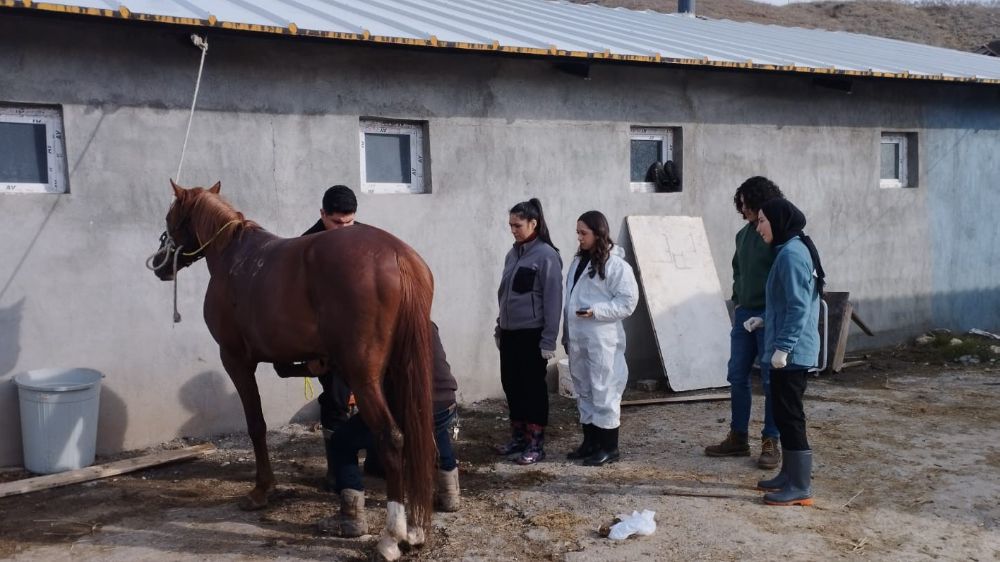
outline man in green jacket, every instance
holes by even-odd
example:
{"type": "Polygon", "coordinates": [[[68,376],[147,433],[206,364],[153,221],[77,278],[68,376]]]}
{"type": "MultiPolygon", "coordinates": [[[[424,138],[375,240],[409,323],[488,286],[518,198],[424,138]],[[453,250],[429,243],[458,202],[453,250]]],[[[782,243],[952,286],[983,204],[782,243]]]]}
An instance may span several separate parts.
{"type": "MultiPolygon", "coordinates": [[[[733,284],[734,320],[730,336],[731,347],[727,379],[731,386],[731,422],[729,434],[720,444],[706,447],[705,454],[712,457],[750,456],[749,423],[752,403],[751,382],[751,371],[763,348],[763,321],[765,305],[765,286],[774,258],[772,248],[760,237],[755,228],[759,209],[767,200],[784,197],[779,187],[765,177],[756,176],[748,179],[738,188],[734,196],[734,204],[747,223],[736,235],[736,249],[732,263],[734,280],[733,284]]],[[[773,418],[770,394],[770,366],[767,361],[760,361],[760,367],[765,407],[761,452],[758,462],[759,468],[770,469],[777,467],[781,460],[779,433],[773,418]]]]}

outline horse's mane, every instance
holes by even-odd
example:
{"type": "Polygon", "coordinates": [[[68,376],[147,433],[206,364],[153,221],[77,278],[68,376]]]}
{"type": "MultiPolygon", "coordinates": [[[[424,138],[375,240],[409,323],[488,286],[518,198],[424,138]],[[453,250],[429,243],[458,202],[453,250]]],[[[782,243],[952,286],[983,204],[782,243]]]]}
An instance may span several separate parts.
{"type": "Polygon", "coordinates": [[[205,244],[214,236],[213,244],[220,249],[227,247],[234,237],[240,237],[244,231],[262,228],[255,222],[247,219],[220,195],[204,190],[194,194],[190,207],[190,215],[193,228],[200,238],[200,243],[205,244]],[[233,221],[237,221],[232,227],[222,228],[233,221]]]}

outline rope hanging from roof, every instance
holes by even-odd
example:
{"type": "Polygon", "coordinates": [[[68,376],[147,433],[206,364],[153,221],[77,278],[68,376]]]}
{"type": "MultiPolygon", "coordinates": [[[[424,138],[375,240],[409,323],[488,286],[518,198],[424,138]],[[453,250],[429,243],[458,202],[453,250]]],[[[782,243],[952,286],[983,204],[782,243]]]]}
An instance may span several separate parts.
{"type": "Polygon", "coordinates": [[[208,48],[207,37],[201,37],[196,34],[192,34],[191,39],[194,45],[202,50],[198,71],[196,83],[190,110],[189,118],[183,144],[175,182],[179,184],[181,181],[181,173],[192,123],[201,81],[204,64],[208,48]]]}

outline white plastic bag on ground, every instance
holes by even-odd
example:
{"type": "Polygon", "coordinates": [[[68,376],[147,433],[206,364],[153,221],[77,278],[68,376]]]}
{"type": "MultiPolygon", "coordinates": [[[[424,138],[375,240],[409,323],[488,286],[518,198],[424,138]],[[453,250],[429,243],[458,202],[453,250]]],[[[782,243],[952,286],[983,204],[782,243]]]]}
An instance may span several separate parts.
{"type": "Polygon", "coordinates": [[[627,538],[633,534],[637,534],[641,536],[651,535],[656,530],[655,511],[643,510],[641,514],[634,510],[631,515],[619,515],[620,522],[612,526],[608,535],[610,539],[617,540],[622,540],[627,538]]]}

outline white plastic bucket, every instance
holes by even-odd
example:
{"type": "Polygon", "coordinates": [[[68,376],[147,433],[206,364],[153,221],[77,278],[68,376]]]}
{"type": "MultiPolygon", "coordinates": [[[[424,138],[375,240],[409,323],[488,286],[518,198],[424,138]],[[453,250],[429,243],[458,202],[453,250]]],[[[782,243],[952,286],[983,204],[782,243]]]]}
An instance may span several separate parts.
{"type": "Polygon", "coordinates": [[[564,358],[557,361],[558,377],[558,391],[560,395],[569,398],[576,398],[576,396],[569,368],[569,362],[568,358],[564,358]]]}
{"type": "Polygon", "coordinates": [[[48,474],[82,468],[94,463],[99,409],[100,383],[103,375],[96,370],[83,368],[50,368],[29,371],[15,376],[13,381],[18,387],[24,461],[25,468],[33,473],[48,474]]]}

